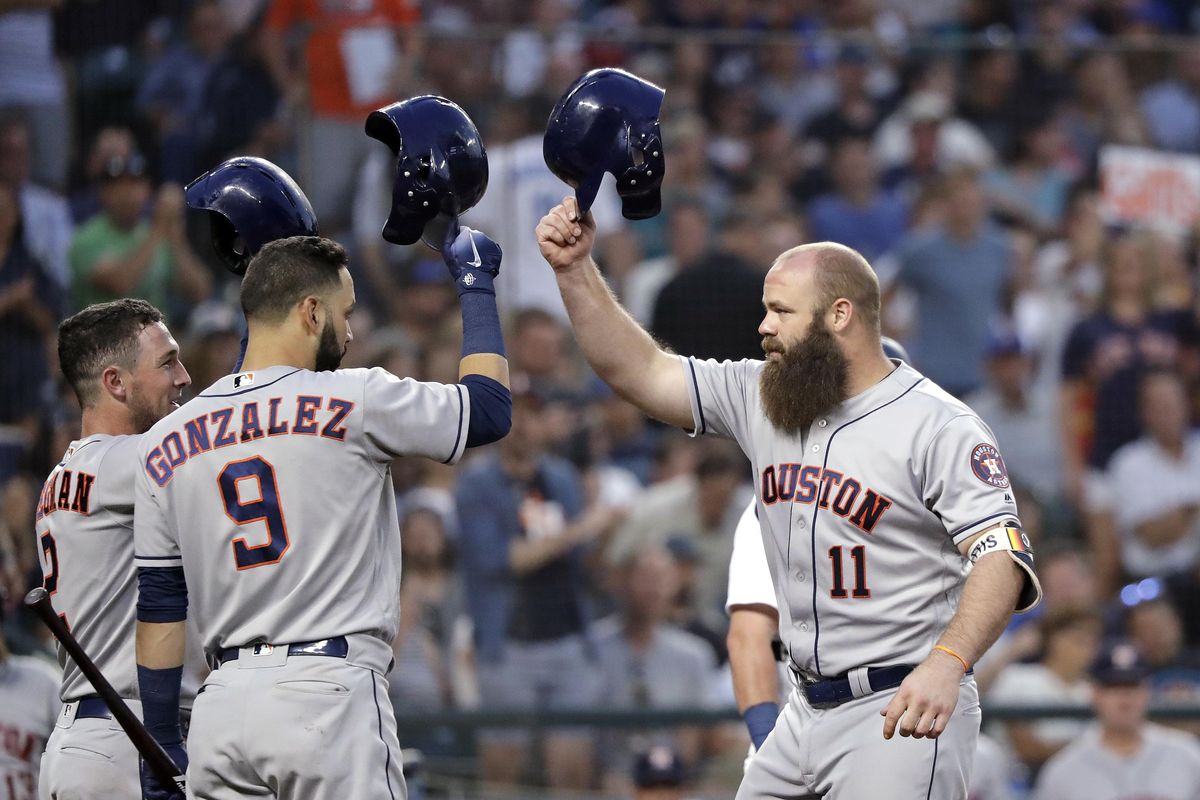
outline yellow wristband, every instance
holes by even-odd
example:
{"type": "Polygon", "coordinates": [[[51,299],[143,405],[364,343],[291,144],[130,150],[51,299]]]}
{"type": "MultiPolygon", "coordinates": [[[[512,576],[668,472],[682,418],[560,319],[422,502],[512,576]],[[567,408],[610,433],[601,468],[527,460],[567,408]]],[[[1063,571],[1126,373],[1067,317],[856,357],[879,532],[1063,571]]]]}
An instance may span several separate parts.
{"type": "Polygon", "coordinates": [[[959,654],[952,649],[943,645],[939,644],[934,646],[933,650],[939,650],[951,656],[959,661],[963,668],[964,673],[969,672],[970,671],[970,667],[966,660],[959,654]]]}

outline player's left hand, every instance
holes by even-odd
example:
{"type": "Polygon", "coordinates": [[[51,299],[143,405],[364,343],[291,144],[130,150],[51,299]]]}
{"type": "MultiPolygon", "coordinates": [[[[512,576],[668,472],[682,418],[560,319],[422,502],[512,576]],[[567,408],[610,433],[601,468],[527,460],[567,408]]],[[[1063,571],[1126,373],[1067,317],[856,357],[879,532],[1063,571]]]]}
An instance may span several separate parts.
{"type": "MultiPolygon", "coordinates": [[[[185,796],[176,785],[165,786],[160,783],[144,759],[140,759],[140,778],[143,800],[185,800],[185,796]]],[[[185,774],[189,761],[182,742],[163,743],[163,747],[174,763],[185,774]]]]}
{"type": "Polygon", "coordinates": [[[883,732],[884,739],[891,739],[896,731],[903,737],[924,738],[935,738],[943,732],[957,704],[963,671],[961,665],[953,658],[935,651],[907,676],[886,708],[879,713],[885,717],[883,732]]]}
{"type": "Polygon", "coordinates": [[[484,291],[494,293],[493,280],[500,270],[502,251],[498,244],[480,231],[465,227],[459,227],[456,222],[448,229],[442,249],[443,258],[460,294],[471,291],[484,291]]]}

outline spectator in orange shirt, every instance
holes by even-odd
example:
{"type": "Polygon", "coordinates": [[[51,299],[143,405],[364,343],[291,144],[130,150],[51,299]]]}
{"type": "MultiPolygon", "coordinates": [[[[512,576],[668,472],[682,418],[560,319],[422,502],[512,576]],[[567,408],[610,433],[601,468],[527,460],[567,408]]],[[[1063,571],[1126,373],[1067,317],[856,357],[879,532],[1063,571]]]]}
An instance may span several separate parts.
{"type": "Polygon", "coordinates": [[[307,128],[307,173],[304,186],[324,229],[332,233],[348,224],[354,183],[369,147],[379,146],[363,134],[363,122],[369,111],[403,98],[405,79],[411,74],[417,51],[415,24],[420,16],[414,0],[272,0],[266,19],[266,61],[272,76],[283,94],[288,111],[294,112],[307,101],[313,116],[307,128]],[[288,48],[288,35],[302,26],[305,32],[303,53],[295,58],[288,48]]]}

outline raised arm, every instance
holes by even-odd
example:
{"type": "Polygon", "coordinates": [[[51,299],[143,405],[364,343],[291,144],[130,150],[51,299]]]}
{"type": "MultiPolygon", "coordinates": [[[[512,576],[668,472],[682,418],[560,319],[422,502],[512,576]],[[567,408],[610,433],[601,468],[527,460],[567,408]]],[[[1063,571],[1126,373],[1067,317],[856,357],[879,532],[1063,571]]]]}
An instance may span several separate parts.
{"type": "Polygon", "coordinates": [[[693,428],[693,418],[685,375],[679,359],[665,350],[619,305],[591,257],[596,231],[594,219],[590,213],[580,220],[576,198],[568,197],[541,219],[536,229],[541,254],[553,268],[579,344],[592,368],[614,391],[649,415],[672,425],[687,429],[693,428]]]}
{"type": "Polygon", "coordinates": [[[503,438],[511,427],[512,404],[509,375],[495,295],[494,280],[500,269],[502,254],[500,246],[481,232],[454,224],[449,228],[443,247],[443,258],[454,281],[460,300],[463,330],[462,356],[460,362],[460,383],[465,386],[471,399],[471,411],[466,446],[473,447],[488,444],[503,438]]]}

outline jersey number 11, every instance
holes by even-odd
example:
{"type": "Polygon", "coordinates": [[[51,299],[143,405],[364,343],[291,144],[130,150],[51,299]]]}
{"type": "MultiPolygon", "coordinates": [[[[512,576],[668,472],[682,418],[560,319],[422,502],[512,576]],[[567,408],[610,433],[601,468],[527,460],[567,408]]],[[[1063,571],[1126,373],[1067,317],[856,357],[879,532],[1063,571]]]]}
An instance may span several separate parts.
{"type": "Polygon", "coordinates": [[[854,574],[854,588],[848,593],[844,582],[843,561],[843,546],[837,546],[831,547],[828,552],[832,567],[832,587],[830,593],[833,599],[843,599],[850,597],[857,599],[870,598],[871,592],[867,585],[866,572],[866,545],[858,545],[850,548],[850,557],[853,562],[854,574]]]}

